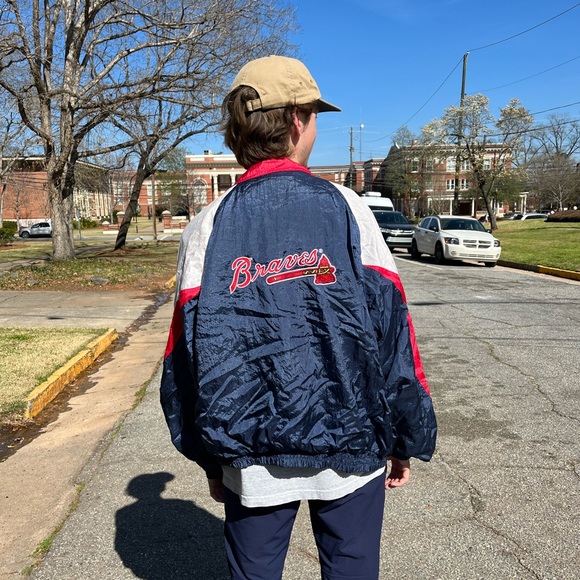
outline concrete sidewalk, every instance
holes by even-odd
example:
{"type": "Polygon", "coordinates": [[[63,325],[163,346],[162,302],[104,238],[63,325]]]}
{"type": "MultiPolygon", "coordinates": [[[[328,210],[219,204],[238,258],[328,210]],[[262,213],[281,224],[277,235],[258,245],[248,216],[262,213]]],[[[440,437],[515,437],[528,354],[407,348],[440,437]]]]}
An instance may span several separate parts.
{"type": "MultiPolygon", "coordinates": [[[[95,456],[78,478],[87,484],[81,495],[80,505],[67,521],[45,560],[32,577],[36,579],[95,579],[145,578],[152,580],[183,580],[188,579],[219,580],[228,578],[223,542],[223,507],[209,498],[204,472],[179,454],[171,444],[159,402],[160,369],[149,385],[142,403],[124,419],[122,426],[103,454],[95,456]]],[[[301,511],[293,534],[293,544],[287,562],[285,577],[311,579],[319,577],[316,549],[312,541],[305,509],[301,511]]]]}
{"type": "Polygon", "coordinates": [[[149,382],[157,369],[165,347],[173,306],[170,300],[160,307],[153,298],[138,293],[124,292],[75,293],[29,292],[20,293],[0,292],[0,324],[4,326],[84,326],[98,327],[115,326],[121,334],[122,348],[113,351],[107,362],[96,368],[88,378],[92,385],[84,393],[69,400],[68,408],[42,430],[41,434],[0,464],[0,578],[17,577],[23,569],[35,562],[32,554],[39,544],[50,536],[66,517],[72,504],[78,500],[78,491],[85,482],[86,469],[106,448],[117,424],[134,405],[138,391],[149,382]],[[147,311],[156,310],[151,318],[147,311]]]}

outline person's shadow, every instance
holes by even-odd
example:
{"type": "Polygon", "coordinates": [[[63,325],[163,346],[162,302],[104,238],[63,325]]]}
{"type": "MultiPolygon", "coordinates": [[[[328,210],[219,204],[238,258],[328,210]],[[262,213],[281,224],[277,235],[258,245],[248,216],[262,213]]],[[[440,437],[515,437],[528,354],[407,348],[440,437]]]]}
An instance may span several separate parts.
{"type": "Polygon", "coordinates": [[[164,472],[136,476],[127,486],[127,493],[138,500],[134,503],[118,510],[116,516],[115,549],[126,567],[130,568],[136,577],[148,580],[222,580],[230,577],[227,569],[223,536],[223,522],[190,501],[161,498],[166,483],[175,478],[172,474],[164,472]]]}

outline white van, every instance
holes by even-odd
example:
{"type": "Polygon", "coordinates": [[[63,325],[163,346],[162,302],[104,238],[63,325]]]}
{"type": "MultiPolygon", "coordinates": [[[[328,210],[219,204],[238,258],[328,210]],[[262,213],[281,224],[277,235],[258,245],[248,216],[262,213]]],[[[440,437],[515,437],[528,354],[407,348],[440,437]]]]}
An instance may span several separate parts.
{"type": "Polygon", "coordinates": [[[386,197],[382,197],[380,192],[373,192],[369,191],[364,193],[360,198],[369,206],[371,210],[395,210],[391,199],[386,197]]]}

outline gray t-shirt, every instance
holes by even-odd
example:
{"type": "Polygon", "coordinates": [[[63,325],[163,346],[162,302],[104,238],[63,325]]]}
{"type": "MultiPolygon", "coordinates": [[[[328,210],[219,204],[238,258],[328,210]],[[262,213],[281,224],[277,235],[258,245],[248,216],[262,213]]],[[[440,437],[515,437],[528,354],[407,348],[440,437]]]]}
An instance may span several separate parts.
{"type": "Polygon", "coordinates": [[[226,487],[239,496],[242,504],[246,507],[262,507],[285,504],[293,501],[314,499],[327,501],[337,499],[357,490],[373,479],[385,472],[384,467],[372,473],[356,474],[343,473],[330,469],[300,468],[291,468],[272,466],[253,465],[242,469],[238,469],[227,467],[223,467],[223,482],[226,487]]]}

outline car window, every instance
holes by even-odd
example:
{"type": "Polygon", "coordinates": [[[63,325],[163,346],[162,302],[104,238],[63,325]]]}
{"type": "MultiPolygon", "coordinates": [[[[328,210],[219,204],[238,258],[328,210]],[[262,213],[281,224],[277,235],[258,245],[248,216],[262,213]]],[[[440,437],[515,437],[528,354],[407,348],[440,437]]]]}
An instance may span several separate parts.
{"type": "Polygon", "coordinates": [[[372,211],[379,224],[395,223],[396,224],[409,224],[409,221],[402,213],[394,211],[372,211]]]}
{"type": "Polygon", "coordinates": [[[424,218],[421,222],[419,226],[419,227],[423,228],[428,229],[429,226],[432,219],[433,218],[424,218]]]}
{"type": "Polygon", "coordinates": [[[441,228],[449,230],[458,230],[477,231],[484,232],[486,231],[482,224],[478,220],[472,219],[462,218],[464,219],[456,218],[441,218],[441,228]]]}

